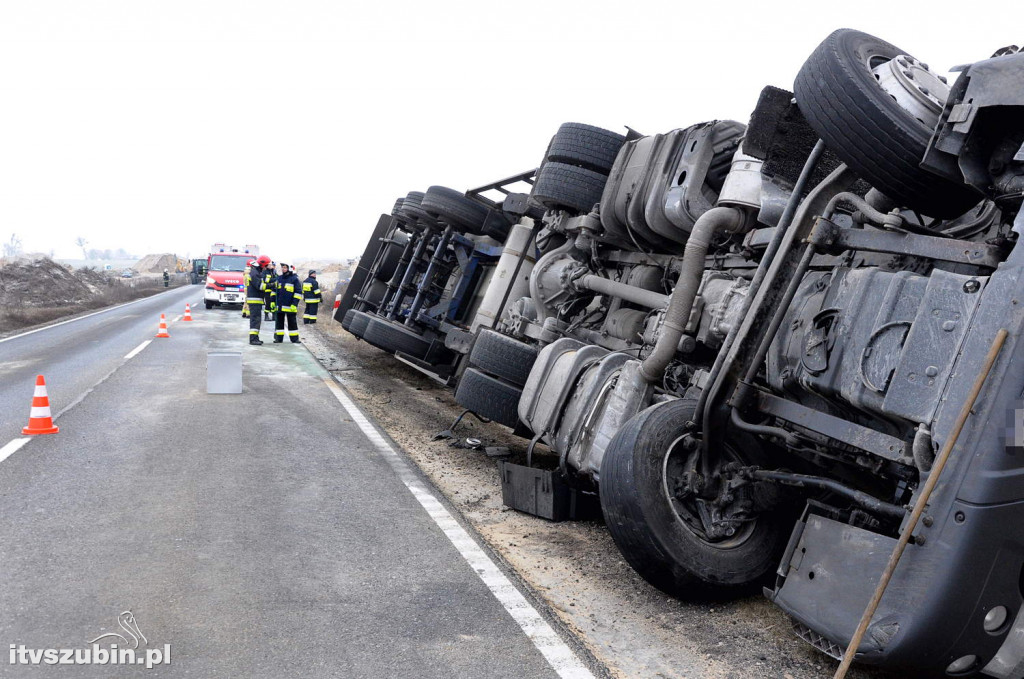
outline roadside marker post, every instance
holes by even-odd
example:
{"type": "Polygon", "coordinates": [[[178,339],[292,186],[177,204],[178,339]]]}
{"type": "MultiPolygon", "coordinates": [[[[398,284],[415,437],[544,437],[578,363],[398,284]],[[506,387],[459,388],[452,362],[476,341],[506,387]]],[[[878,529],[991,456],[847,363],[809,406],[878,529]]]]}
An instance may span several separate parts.
{"type": "Polygon", "coordinates": [[[60,429],[53,424],[44,376],[38,375],[36,381],[28,425],[21,430],[23,435],[56,434],[60,429]]]}

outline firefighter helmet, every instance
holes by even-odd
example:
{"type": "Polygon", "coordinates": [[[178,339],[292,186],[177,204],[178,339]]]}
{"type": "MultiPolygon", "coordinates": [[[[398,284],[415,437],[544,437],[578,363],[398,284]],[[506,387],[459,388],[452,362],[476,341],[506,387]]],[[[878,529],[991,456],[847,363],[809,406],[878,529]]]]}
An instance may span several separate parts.
{"type": "Polygon", "coordinates": [[[257,261],[261,267],[264,267],[270,263],[271,261],[269,257],[265,255],[260,255],[257,261]]]}

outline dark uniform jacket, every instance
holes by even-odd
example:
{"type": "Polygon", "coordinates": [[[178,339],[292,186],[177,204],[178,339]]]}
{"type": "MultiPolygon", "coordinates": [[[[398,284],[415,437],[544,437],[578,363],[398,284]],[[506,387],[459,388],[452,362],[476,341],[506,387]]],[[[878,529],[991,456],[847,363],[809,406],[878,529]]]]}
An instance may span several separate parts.
{"type": "Polygon", "coordinates": [[[250,267],[245,276],[246,290],[246,302],[249,304],[263,304],[264,300],[265,280],[264,275],[266,271],[255,264],[250,267]]]}
{"type": "Polygon", "coordinates": [[[267,305],[267,311],[276,311],[276,287],[277,275],[273,268],[269,267],[265,270],[265,287],[264,298],[267,305]]]}
{"type": "Polygon", "coordinates": [[[301,298],[301,283],[299,278],[292,270],[277,277],[276,287],[278,311],[292,313],[297,313],[298,309],[298,304],[301,298]]]}
{"type": "Polygon", "coordinates": [[[322,295],[317,280],[312,275],[303,281],[302,286],[303,297],[306,304],[314,304],[322,302],[322,295]]]}

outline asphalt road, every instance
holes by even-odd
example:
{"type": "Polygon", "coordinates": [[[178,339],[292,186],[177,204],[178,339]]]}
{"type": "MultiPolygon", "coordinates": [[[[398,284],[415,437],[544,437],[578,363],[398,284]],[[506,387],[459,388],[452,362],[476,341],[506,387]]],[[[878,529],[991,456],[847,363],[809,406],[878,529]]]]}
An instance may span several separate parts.
{"type": "Polygon", "coordinates": [[[67,322],[62,322],[36,332],[0,339],[0,412],[7,414],[0,422],[0,445],[19,435],[27,420],[37,374],[43,374],[47,380],[52,413],[56,414],[73,402],[105,376],[131,351],[143,341],[155,336],[161,312],[170,320],[183,313],[186,301],[194,308],[201,303],[203,291],[201,286],[185,286],[67,322]]]}
{"type": "Polygon", "coordinates": [[[36,649],[82,649],[96,637],[117,631],[131,644],[107,636],[99,643],[129,647],[135,642],[116,620],[130,609],[141,649],[171,649],[171,664],[154,667],[24,666],[0,658],[2,676],[381,677],[588,677],[589,673],[558,637],[543,635],[537,614],[447,513],[427,484],[345,400],[303,345],[271,345],[245,345],[247,327],[236,311],[192,307],[196,322],[171,324],[171,338],[155,340],[128,360],[124,356],[154,335],[157,314],[175,312],[200,295],[198,288],[188,288],[0,344],[1,446],[21,433],[36,372],[46,374],[55,411],[71,406],[59,419],[60,434],[36,437],[0,463],[0,646],[36,649]],[[242,351],[245,389],[241,395],[206,394],[206,355],[212,348],[242,351]],[[560,647],[567,654],[557,673],[551,664],[560,647]]]}

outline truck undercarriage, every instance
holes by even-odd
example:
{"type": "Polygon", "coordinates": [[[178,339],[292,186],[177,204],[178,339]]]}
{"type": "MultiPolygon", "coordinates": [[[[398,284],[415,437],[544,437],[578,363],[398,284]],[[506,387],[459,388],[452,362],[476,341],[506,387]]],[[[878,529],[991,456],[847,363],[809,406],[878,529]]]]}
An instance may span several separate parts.
{"type": "Polygon", "coordinates": [[[963,69],[952,87],[905,51],[869,35],[843,28],[828,37],[800,69],[792,92],[766,86],[748,123],[710,121],[656,135],[619,134],[571,122],[561,126],[538,168],[464,194],[441,187],[408,194],[380,221],[336,316],[348,331],[457,385],[457,401],[477,414],[505,425],[558,456],[558,477],[580,492],[598,494],[607,526],[625,559],[651,584],[675,596],[697,600],[738,595],[759,588],[792,617],[798,635],[836,658],[857,638],[856,659],[916,676],[1024,677],[1024,347],[1024,252],[1019,246],[1024,175],[1024,56],[1012,48],[963,69]],[[865,627],[857,627],[901,538],[906,544],[865,627]]]}

